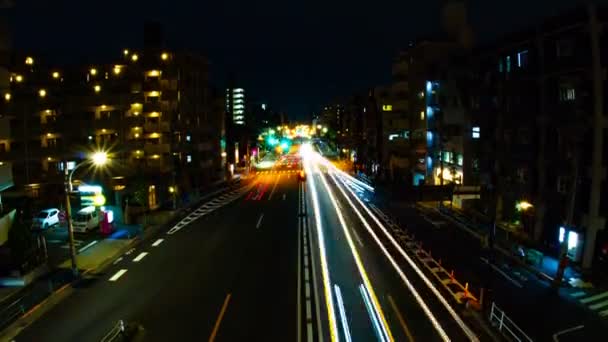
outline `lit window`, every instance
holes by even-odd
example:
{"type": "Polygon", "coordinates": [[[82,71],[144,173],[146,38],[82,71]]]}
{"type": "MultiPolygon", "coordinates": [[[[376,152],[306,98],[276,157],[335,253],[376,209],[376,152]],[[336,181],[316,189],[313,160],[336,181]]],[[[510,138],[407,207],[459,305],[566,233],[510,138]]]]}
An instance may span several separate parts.
{"type": "Polygon", "coordinates": [[[507,56],[506,59],[506,72],[509,73],[511,72],[511,56],[507,56]]]}
{"type": "Polygon", "coordinates": [[[517,58],[518,66],[519,68],[523,68],[527,66],[528,64],[528,50],[523,50],[525,51],[522,51],[517,54],[517,58]]]}
{"type": "Polygon", "coordinates": [[[192,161],[192,157],[191,155],[187,155],[186,159],[187,163],[191,163],[192,161]]]}
{"type": "Polygon", "coordinates": [[[572,86],[568,85],[562,85],[560,88],[559,96],[561,101],[563,102],[568,101],[574,101],[576,98],[576,91],[572,86]]]}
{"type": "Polygon", "coordinates": [[[420,113],[420,120],[425,120],[425,113],[426,112],[422,111],[420,113]]]}
{"type": "Polygon", "coordinates": [[[480,137],[480,127],[473,127],[472,130],[472,138],[475,139],[479,139],[480,137]]]}
{"type": "Polygon", "coordinates": [[[190,135],[186,135],[186,141],[190,142],[191,140],[191,136],[190,135]]]}
{"type": "Polygon", "coordinates": [[[388,137],[389,140],[391,141],[399,137],[399,134],[390,134],[388,137]]]}
{"type": "Polygon", "coordinates": [[[388,112],[393,110],[392,105],[388,104],[386,104],[382,106],[382,110],[385,111],[387,111],[388,112]]]}
{"type": "Polygon", "coordinates": [[[502,57],[500,60],[499,58],[498,66],[498,70],[500,73],[504,72],[504,67],[502,57]]]}
{"type": "Polygon", "coordinates": [[[160,76],[160,71],[158,70],[151,70],[147,72],[147,76],[150,77],[156,77],[160,76]]]}

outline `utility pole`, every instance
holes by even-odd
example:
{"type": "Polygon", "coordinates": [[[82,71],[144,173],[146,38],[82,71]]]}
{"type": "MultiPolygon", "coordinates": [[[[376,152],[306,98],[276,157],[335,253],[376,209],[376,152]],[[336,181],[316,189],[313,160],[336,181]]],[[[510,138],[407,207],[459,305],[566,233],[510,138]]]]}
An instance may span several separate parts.
{"type": "Polygon", "coordinates": [[[579,167],[578,148],[578,144],[575,144],[573,149],[574,156],[572,157],[573,177],[572,184],[570,190],[570,198],[564,230],[564,235],[560,245],[559,263],[553,283],[554,287],[559,288],[561,285],[566,267],[568,262],[568,241],[569,229],[574,225],[574,212],[576,204],[576,196],[578,179],[579,167]]]}
{"type": "Polygon", "coordinates": [[[72,272],[74,277],[78,276],[78,270],[76,256],[75,246],[74,242],[73,227],[71,217],[71,211],[70,194],[72,190],[70,175],[70,171],[68,169],[68,162],[64,162],[65,182],[66,206],[66,218],[68,229],[69,248],[70,254],[72,272]]]}
{"type": "Polygon", "coordinates": [[[593,138],[590,193],[589,202],[589,211],[587,215],[587,224],[585,245],[582,265],[584,269],[590,269],[593,261],[595,249],[597,231],[600,229],[601,219],[599,215],[601,188],[603,169],[602,164],[603,142],[603,130],[605,126],[603,111],[603,85],[604,73],[601,65],[600,54],[600,43],[599,38],[600,30],[600,26],[597,20],[596,6],[588,4],[589,21],[592,61],[593,93],[593,138]]]}

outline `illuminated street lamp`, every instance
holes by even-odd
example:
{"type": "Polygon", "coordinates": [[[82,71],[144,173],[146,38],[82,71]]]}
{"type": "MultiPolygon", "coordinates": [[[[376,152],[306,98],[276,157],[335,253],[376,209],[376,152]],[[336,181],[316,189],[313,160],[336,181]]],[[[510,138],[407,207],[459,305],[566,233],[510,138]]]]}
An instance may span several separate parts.
{"type": "Polygon", "coordinates": [[[101,90],[101,86],[99,85],[95,85],[94,87],[94,91],[97,93],[99,93],[101,90]]]}
{"type": "Polygon", "coordinates": [[[33,65],[34,63],[34,59],[31,57],[26,57],[25,62],[26,65],[33,65]]]}
{"type": "Polygon", "coordinates": [[[47,93],[45,89],[40,89],[38,93],[41,98],[42,98],[46,97],[47,93]]]}
{"type": "Polygon", "coordinates": [[[73,191],[72,182],[72,177],[75,171],[82,165],[92,165],[96,167],[102,167],[108,163],[108,153],[101,151],[99,151],[92,154],[89,159],[87,159],[76,165],[72,170],[68,170],[68,164],[66,161],[64,165],[65,177],[66,212],[66,218],[68,226],[69,247],[72,271],[74,276],[78,276],[78,270],[76,258],[76,252],[74,243],[73,226],[71,219],[71,207],[69,195],[73,191]]]}

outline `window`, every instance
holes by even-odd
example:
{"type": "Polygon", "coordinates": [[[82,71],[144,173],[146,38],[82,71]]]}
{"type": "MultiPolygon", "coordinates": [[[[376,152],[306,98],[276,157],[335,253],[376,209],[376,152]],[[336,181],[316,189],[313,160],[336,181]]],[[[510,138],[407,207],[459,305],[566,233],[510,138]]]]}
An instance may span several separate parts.
{"type": "Polygon", "coordinates": [[[399,134],[390,134],[388,137],[389,141],[391,141],[397,138],[399,138],[399,134]]]}
{"type": "Polygon", "coordinates": [[[187,155],[186,158],[187,163],[191,163],[192,161],[192,157],[191,155],[187,155]]]}
{"type": "Polygon", "coordinates": [[[463,166],[463,155],[461,154],[457,154],[457,165],[459,166],[463,166]]]}
{"type": "Polygon", "coordinates": [[[191,141],[191,136],[190,135],[186,135],[186,141],[189,142],[191,141]]]}
{"type": "Polygon", "coordinates": [[[447,151],[445,151],[441,154],[443,154],[443,161],[447,163],[453,163],[453,152],[447,151]]]}
{"type": "Polygon", "coordinates": [[[386,105],[382,105],[382,110],[388,112],[392,111],[393,109],[392,105],[388,104],[384,104],[386,105]]]}
{"type": "Polygon", "coordinates": [[[511,72],[511,56],[506,56],[506,72],[509,73],[511,72]]]}
{"type": "Polygon", "coordinates": [[[503,73],[504,71],[504,66],[502,58],[500,58],[498,64],[498,69],[499,73],[503,73]]]}
{"type": "Polygon", "coordinates": [[[472,127],[472,138],[475,139],[479,139],[480,137],[480,127],[476,126],[477,127],[472,127]]]}
{"type": "Polygon", "coordinates": [[[421,111],[420,114],[420,120],[425,120],[425,111],[421,111]]]}
{"type": "Polygon", "coordinates": [[[525,51],[522,51],[517,54],[517,58],[518,66],[519,68],[523,68],[527,67],[528,63],[528,50],[523,50],[525,51]]]}
{"type": "Polygon", "coordinates": [[[576,98],[576,92],[574,88],[570,85],[561,85],[560,87],[559,94],[559,98],[561,102],[574,101],[576,98]]]}

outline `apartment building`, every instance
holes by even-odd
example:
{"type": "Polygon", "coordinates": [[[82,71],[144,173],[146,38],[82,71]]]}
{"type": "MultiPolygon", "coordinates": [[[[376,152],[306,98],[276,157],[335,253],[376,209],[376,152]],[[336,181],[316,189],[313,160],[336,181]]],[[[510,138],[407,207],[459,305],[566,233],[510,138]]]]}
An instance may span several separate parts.
{"type": "MultiPolygon", "coordinates": [[[[223,107],[219,110],[208,86],[208,62],[203,56],[158,49],[147,48],[140,51],[125,49],[113,63],[72,67],[63,70],[46,65],[37,56],[16,56],[10,66],[10,88],[4,95],[2,114],[10,119],[10,129],[0,139],[0,161],[12,162],[15,175],[15,183],[25,187],[34,197],[45,185],[62,183],[65,166],[69,168],[86,158],[87,153],[98,150],[108,151],[113,159],[110,167],[103,173],[93,174],[77,172],[73,178],[86,180],[97,178],[117,190],[127,189],[132,179],[143,180],[160,201],[170,188],[187,190],[200,187],[221,175],[221,143],[224,130],[223,107]]],[[[159,204],[150,202],[151,207],[159,204]]]]}

